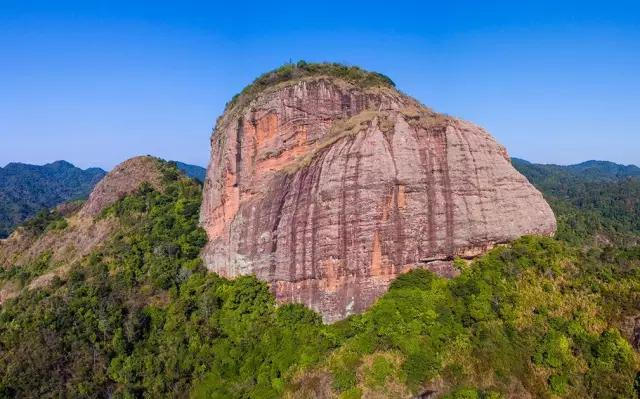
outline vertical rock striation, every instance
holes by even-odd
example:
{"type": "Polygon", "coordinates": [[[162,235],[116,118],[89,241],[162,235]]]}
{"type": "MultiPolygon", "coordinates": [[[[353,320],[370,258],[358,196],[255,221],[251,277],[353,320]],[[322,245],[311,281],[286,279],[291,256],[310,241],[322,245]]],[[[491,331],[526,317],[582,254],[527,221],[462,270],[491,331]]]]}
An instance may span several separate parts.
{"type": "Polygon", "coordinates": [[[484,130],[468,122],[437,114],[387,84],[364,85],[316,72],[269,85],[251,96],[247,95],[234,102],[219,120],[211,139],[212,154],[205,183],[200,220],[210,239],[202,255],[208,268],[227,277],[250,274],[269,282],[279,302],[301,302],[320,312],[328,323],[368,308],[397,275],[419,266],[447,275],[456,274],[450,263],[454,257],[473,257],[500,243],[508,242],[526,234],[553,234],[556,227],[554,215],[540,193],[511,166],[506,150],[484,130]]]}

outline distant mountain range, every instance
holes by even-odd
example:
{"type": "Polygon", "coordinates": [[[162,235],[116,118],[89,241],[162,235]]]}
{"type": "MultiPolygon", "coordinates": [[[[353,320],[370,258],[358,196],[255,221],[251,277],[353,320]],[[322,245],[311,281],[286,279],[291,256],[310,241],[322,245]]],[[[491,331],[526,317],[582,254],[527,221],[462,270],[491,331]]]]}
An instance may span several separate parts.
{"type": "Polygon", "coordinates": [[[542,192],[554,210],[558,219],[558,231],[556,236],[565,241],[578,242],[587,237],[606,242],[621,242],[627,245],[637,245],[640,232],[640,168],[633,165],[626,166],[604,161],[589,161],[569,166],[534,164],[521,159],[513,158],[512,162],[515,168],[542,192]]]}
{"type": "Polygon", "coordinates": [[[177,164],[178,169],[182,170],[186,175],[197,180],[201,183],[203,183],[205,179],[206,172],[206,168],[200,166],[188,164],[176,161],[175,160],[176,166],[177,164]]]}
{"type": "MultiPolygon", "coordinates": [[[[14,228],[43,209],[52,208],[64,202],[87,197],[96,183],[104,177],[107,172],[100,168],[81,169],[66,161],[57,161],[43,165],[33,165],[21,163],[9,163],[4,167],[0,167],[0,238],[7,237],[14,228]]],[[[203,183],[206,169],[199,166],[176,162],[177,166],[187,175],[203,183]]]]}
{"type": "Polygon", "coordinates": [[[629,177],[640,177],[640,168],[634,165],[622,165],[607,161],[600,161],[592,160],[577,164],[565,166],[552,164],[535,164],[525,160],[517,158],[512,158],[513,165],[522,172],[523,170],[528,172],[524,174],[542,175],[557,174],[565,175],[567,177],[573,176],[574,177],[579,176],[584,179],[603,180],[617,180],[629,177]]]}
{"type": "Polygon", "coordinates": [[[99,168],[80,169],[65,161],[57,161],[42,166],[19,163],[10,163],[0,170],[0,237],[7,236],[13,228],[42,209],[53,207],[61,203],[87,196],[93,187],[107,172],[99,168]]]}
{"type": "MultiPolygon", "coordinates": [[[[15,227],[36,214],[39,210],[51,208],[65,202],[86,197],[95,185],[107,172],[99,168],[81,169],[66,161],[57,161],[46,165],[33,165],[21,163],[9,163],[4,168],[0,167],[0,238],[6,237],[15,227]]],[[[548,200],[557,206],[570,206],[582,208],[608,209],[601,204],[590,204],[585,201],[585,192],[607,189],[611,196],[620,195],[610,199],[613,209],[617,207],[625,207],[626,213],[639,207],[640,200],[632,198],[640,186],[640,167],[633,165],[623,165],[606,161],[588,161],[573,165],[536,164],[519,158],[512,158],[513,165],[544,193],[548,200]],[[580,198],[580,203],[574,203],[573,198],[580,198]]],[[[201,182],[205,180],[206,168],[176,161],[176,166],[187,175],[201,182]]],[[[620,222],[614,227],[618,230],[639,230],[640,226],[626,221],[624,227],[619,226],[620,222]]],[[[601,202],[603,196],[597,196],[601,202]]]]}

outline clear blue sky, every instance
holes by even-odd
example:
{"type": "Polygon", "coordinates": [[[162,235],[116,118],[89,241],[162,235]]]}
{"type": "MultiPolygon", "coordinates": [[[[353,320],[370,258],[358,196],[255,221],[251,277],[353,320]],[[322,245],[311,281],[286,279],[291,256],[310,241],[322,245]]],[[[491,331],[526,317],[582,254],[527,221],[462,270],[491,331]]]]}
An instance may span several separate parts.
{"type": "Polygon", "coordinates": [[[205,166],[208,161],[210,131],[226,101],[259,74],[290,60],[335,61],[354,64],[390,75],[400,89],[437,110],[475,122],[489,130],[515,156],[538,162],[573,163],[593,158],[640,165],[640,6],[635,2],[518,2],[381,2],[275,1],[175,2],[153,1],[0,1],[0,166],[12,161],[42,164],[63,158],[82,167],[97,166],[108,168],[131,156],[145,153],[205,166]]]}

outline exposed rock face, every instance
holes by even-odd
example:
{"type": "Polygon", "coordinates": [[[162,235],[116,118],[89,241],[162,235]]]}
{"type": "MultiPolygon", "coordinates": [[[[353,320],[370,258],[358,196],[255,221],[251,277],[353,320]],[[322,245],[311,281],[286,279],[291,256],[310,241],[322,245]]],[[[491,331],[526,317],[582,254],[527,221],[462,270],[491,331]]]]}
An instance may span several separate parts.
{"type": "Polygon", "coordinates": [[[506,150],[484,130],[467,122],[435,113],[390,87],[361,88],[340,79],[319,76],[303,78],[269,87],[249,102],[231,106],[219,120],[211,140],[212,155],[205,183],[201,222],[211,239],[202,254],[209,269],[228,277],[250,274],[269,282],[279,302],[301,302],[320,312],[327,323],[361,311],[371,305],[397,275],[419,266],[445,274],[454,274],[450,261],[456,256],[473,257],[500,243],[505,243],[526,234],[552,234],[556,227],[554,215],[540,193],[511,166],[506,150]]]}
{"type": "Polygon", "coordinates": [[[633,331],[633,336],[632,343],[633,347],[637,350],[640,350],[640,317],[639,317],[635,319],[635,323],[633,331]]]}
{"type": "Polygon", "coordinates": [[[101,213],[104,209],[124,196],[133,192],[139,187],[142,182],[147,182],[156,188],[160,186],[162,175],[159,170],[156,158],[149,156],[139,156],[130,159],[118,165],[101,180],[92,191],[87,201],[80,211],[80,215],[91,216],[96,216],[101,213]]]}

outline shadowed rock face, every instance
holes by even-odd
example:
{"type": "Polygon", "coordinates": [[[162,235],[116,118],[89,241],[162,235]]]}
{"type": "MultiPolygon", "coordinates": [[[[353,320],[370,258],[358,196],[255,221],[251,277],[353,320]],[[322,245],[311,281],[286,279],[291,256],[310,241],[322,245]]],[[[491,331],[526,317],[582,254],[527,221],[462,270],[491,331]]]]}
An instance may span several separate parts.
{"type": "Polygon", "coordinates": [[[247,104],[236,104],[222,115],[211,138],[212,154],[204,187],[201,222],[211,239],[202,254],[209,269],[227,277],[250,274],[269,282],[279,302],[301,302],[320,312],[328,323],[368,308],[397,275],[421,266],[445,275],[456,274],[450,263],[455,256],[473,257],[500,243],[508,242],[526,234],[553,234],[557,225],[553,213],[538,191],[511,166],[506,150],[485,131],[473,124],[435,113],[390,87],[360,88],[338,79],[318,76],[271,86],[247,104]]]}

